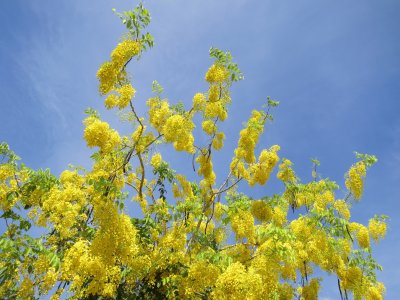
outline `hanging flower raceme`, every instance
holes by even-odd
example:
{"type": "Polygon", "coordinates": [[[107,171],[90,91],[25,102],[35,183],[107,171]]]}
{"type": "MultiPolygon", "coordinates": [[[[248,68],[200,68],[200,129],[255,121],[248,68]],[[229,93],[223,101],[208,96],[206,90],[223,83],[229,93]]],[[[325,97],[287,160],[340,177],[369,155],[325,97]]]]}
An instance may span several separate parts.
{"type": "Polygon", "coordinates": [[[240,160],[243,159],[247,163],[254,163],[256,160],[254,152],[257,144],[258,144],[259,138],[263,132],[265,117],[262,112],[254,110],[249,120],[248,120],[246,128],[242,129],[240,133],[240,137],[238,142],[238,146],[235,150],[235,157],[240,160]]]}
{"type": "Polygon", "coordinates": [[[295,183],[297,180],[296,176],[292,168],[293,163],[289,160],[285,158],[284,158],[279,166],[279,171],[277,175],[277,178],[284,182],[293,183],[295,183]]]}
{"type": "Polygon", "coordinates": [[[149,121],[152,126],[159,132],[162,132],[164,127],[167,120],[172,116],[173,112],[170,108],[169,104],[167,100],[162,100],[156,97],[155,98],[151,98],[147,101],[147,105],[149,108],[149,121]]]}
{"type": "Polygon", "coordinates": [[[362,196],[363,190],[363,186],[364,184],[363,179],[366,175],[366,166],[364,162],[360,161],[352,166],[348,172],[346,178],[345,184],[348,189],[352,194],[354,198],[354,199],[359,200],[362,196]]]}
{"type": "Polygon", "coordinates": [[[84,137],[87,143],[90,148],[95,147],[99,147],[101,152],[106,153],[110,152],[114,149],[121,143],[121,139],[117,131],[111,129],[108,123],[101,121],[98,117],[90,116],[83,121],[86,126],[84,133],[84,137]]]}
{"type": "Polygon", "coordinates": [[[192,120],[192,115],[190,114],[182,115],[178,114],[174,114],[167,119],[161,131],[164,136],[166,142],[173,143],[174,148],[178,151],[185,151],[189,153],[195,153],[194,142],[194,138],[192,132],[195,126],[192,120]]]}
{"type": "Polygon", "coordinates": [[[211,158],[211,154],[209,156],[207,152],[205,153],[200,153],[198,157],[197,156],[196,161],[199,165],[198,175],[199,173],[199,175],[204,177],[205,182],[209,185],[213,186],[215,184],[216,176],[213,170],[213,166],[211,158]]]}
{"type": "Polygon", "coordinates": [[[127,78],[126,77],[127,75],[124,68],[129,61],[135,56],[139,54],[141,49],[140,42],[133,40],[129,39],[125,39],[120,43],[116,47],[111,54],[111,60],[106,62],[101,65],[97,73],[97,77],[100,82],[99,87],[99,91],[101,95],[105,95],[116,89],[116,88],[121,82],[125,82],[127,78]]]}
{"type": "Polygon", "coordinates": [[[376,218],[372,218],[374,219],[370,219],[369,222],[368,228],[371,236],[375,242],[378,242],[379,239],[383,239],[385,237],[386,233],[387,227],[385,222],[376,218]]]}
{"type": "Polygon", "coordinates": [[[257,163],[251,165],[249,169],[251,178],[250,176],[249,182],[250,186],[252,186],[257,183],[263,186],[269,178],[272,171],[275,166],[279,160],[277,152],[281,148],[277,145],[273,145],[269,150],[263,150],[260,155],[257,163]]]}

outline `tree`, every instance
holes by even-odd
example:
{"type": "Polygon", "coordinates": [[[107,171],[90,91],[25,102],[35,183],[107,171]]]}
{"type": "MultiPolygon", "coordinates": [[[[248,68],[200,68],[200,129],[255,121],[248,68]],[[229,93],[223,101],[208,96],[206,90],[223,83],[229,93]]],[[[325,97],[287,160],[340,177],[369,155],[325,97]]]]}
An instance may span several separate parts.
{"type": "Polygon", "coordinates": [[[229,53],[211,47],[210,56],[214,61],[204,77],[209,86],[206,92],[196,93],[189,108],[182,103],[172,105],[163,96],[163,87],[153,81],[153,96],[147,100],[148,114],[144,117],[137,114],[134,104],[135,92],[126,69],[128,64],[153,46],[153,38],[145,30],[150,21],[150,13],[141,4],[132,11],[117,14],[129,31],[111,53],[110,60],[101,65],[97,74],[100,94],[105,97],[105,108],[117,110],[120,117],[134,126],[135,130],[130,136],[121,136],[91,108],[86,111],[84,137],[89,147],[96,149],[91,170],[71,166],[57,178],[47,170],[33,170],[20,163],[18,158],[5,143],[0,146],[0,204],[6,227],[0,242],[0,296],[5,299],[29,299],[50,294],[54,300],[62,295],[78,299],[288,299],[316,299],[322,279],[316,275],[323,272],[336,275],[340,299],[347,299],[352,293],[355,299],[382,299],[384,285],[376,280],[376,270],[382,269],[372,257],[370,238],[377,242],[386,235],[385,216],[374,216],[367,226],[351,221],[350,209],[353,204],[361,199],[366,171],[377,161],[373,155],[356,154],[357,162],[347,171],[345,184],[349,192],[342,199],[337,196],[338,184],[318,175],[319,160],[312,160],[313,169],[310,182],[301,183],[294,171],[290,160],[278,157],[279,146],[275,145],[256,154],[256,146],[267,122],[272,120],[271,110],[280,103],[267,97],[264,110],[254,110],[241,132],[229,169],[223,181],[217,181],[213,166],[213,152],[223,149],[225,134],[217,127],[227,119],[231,84],[242,79],[242,74],[229,53]],[[284,183],[284,191],[279,195],[271,195],[256,199],[239,192],[238,183],[247,183],[250,187],[266,184],[277,165],[277,178],[284,183]],[[192,156],[188,163],[186,176],[173,170],[160,153],[167,146],[180,153],[185,152],[192,156]],[[195,142],[195,120],[201,120],[201,129],[208,137],[208,143],[202,146],[195,142]],[[134,214],[129,197],[141,208],[141,217],[134,214]],[[197,180],[188,181],[189,173],[197,174],[197,180]]]}

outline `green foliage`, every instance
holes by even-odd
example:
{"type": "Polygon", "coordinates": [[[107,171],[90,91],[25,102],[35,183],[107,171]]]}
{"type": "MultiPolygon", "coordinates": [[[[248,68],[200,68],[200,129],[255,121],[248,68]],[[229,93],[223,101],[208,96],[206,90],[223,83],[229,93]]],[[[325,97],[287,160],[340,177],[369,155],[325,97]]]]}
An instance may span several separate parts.
{"type": "Polygon", "coordinates": [[[359,160],[364,162],[367,167],[369,167],[377,163],[378,159],[377,160],[376,156],[367,154],[363,154],[356,152],[355,151],[356,158],[360,159],[359,160]]]}
{"type": "Polygon", "coordinates": [[[4,142],[0,143],[0,153],[1,163],[7,163],[15,166],[16,162],[21,159],[12,151],[11,151],[8,144],[4,142]]]}
{"type": "Polygon", "coordinates": [[[113,12],[121,19],[123,24],[125,25],[129,32],[131,36],[135,39],[141,39],[143,49],[152,48],[154,44],[154,40],[149,32],[143,33],[142,31],[150,24],[151,18],[149,11],[144,7],[142,1],[138,6],[131,11],[126,11],[122,13],[116,12],[116,9],[113,9],[113,12]]]}
{"type": "Polygon", "coordinates": [[[152,83],[152,92],[156,94],[159,98],[160,97],[164,89],[155,79],[152,83]]]}
{"type": "Polygon", "coordinates": [[[83,112],[89,116],[94,117],[98,119],[100,119],[100,116],[98,112],[94,109],[90,107],[89,107],[83,112]]]}

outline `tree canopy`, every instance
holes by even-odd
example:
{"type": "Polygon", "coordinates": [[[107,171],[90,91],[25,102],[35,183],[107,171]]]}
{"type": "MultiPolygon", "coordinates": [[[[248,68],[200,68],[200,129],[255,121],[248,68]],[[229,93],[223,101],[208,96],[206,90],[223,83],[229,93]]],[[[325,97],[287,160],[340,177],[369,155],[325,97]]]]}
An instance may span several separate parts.
{"type": "Polygon", "coordinates": [[[87,146],[94,149],[92,169],[71,166],[56,177],[47,169],[33,170],[21,163],[19,158],[4,142],[0,146],[0,201],[1,217],[6,225],[0,241],[0,297],[4,299],[36,299],[50,294],[52,300],[61,298],[88,299],[317,299],[324,273],[337,276],[338,298],[382,299],[386,287],[376,279],[376,271],[382,269],[372,256],[371,241],[378,242],[386,233],[386,216],[373,216],[367,225],[351,221],[351,207],[361,200],[366,172],[378,160],[372,155],[356,153],[356,161],[346,173],[344,184],[349,193],[341,196],[338,184],[318,173],[319,160],[310,161],[312,171],[308,182],[299,181],[290,159],[279,157],[279,145],[256,151],[266,123],[273,121],[272,112],[280,103],[267,96],[262,108],[253,111],[240,133],[232,158],[229,168],[224,174],[215,174],[213,155],[216,151],[223,151],[225,136],[219,125],[228,119],[232,84],[242,79],[243,75],[231,54],[212,47],[209,52],[212,62],[204,77],[208,90],[194,93],[192,103],[171,103],[164,96],[164,88],[155,80],[152,84],[152,94],[146,102],[148,109],[144,116],[139,115],[135,107],[135,90],[126,66],[153,47],[153,37],[145,30],[150,22],[150,13],[140,4],[134,10],[116,14],[128,30],[98,71],[99,92],[107,109],[113,110],[134,129],[129,135],[122,135],[114,129],[92,107],[86,110],[84,136],[87,146]],[[238,191],[239,182],[252,187],[266,184],[275,170],[283,186],[281,194],[267,194],[259,199],[238,191]],[[188,158],[185,174],[177,173],[163,157],[162,151],[173,151],[188,158]],[[196,138],[200,134],[207,136],[207,143],[201,145],[196,138]]]}

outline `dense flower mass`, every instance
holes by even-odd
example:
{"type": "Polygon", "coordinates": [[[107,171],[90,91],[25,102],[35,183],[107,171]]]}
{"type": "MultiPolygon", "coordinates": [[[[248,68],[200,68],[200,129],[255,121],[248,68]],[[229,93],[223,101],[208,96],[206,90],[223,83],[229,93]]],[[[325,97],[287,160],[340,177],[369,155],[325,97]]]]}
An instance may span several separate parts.
{"type": "Polygon", "coordinates": [[[365,163],[361,162],[357,162],[359,163],[353,165],[348,172],[345,184],[348,189],[353,195],[356,200],[360,199],[362,195],[363,191],[363,179],[366,175],[366,167],[365,163]]]}
{"type": "Polygon", "coordinates": [[[71,166],[57,177],[48,170],[33,170],[18,162],[18,158],[4,143],[0,144],[0,216],[6,223],[0,239],[0,299],[216,299],[291,299],[318,300],[323,281],[322,273],[335,275],[340,298],[382,300],[385,290],[383,283],[377,281],[376,271],[382,269],[372,256],[371,239],[377,242],[387,234],[386,216],[374,216],[366,226],[353,220],[350,209],[361,198],[367,168],[376,160],[373,156],[357,154],[358,161],[352,166],[344,178],[349,194],[343,194],[336,183],[317,174],[315,159],[312,179],[303,182],[296,175],[292,161],[283,157],[276,174],[284,191],[269,193],[263,186],[253,194],[253,185],[266,185],[278,163],[280,146],[274,145],[266,149],[258,149],[266,122],[273,119],[269,111],[278,104],[268,98],[267,110],[254,110],[240,133],[236,149],[219,156],[215,152],[223,148],[226,136],[220,123],[228,119],[231,85],[241,74],[229,53],[212,48],[209,55],[216,59],[205,74],[207,90],[195,94],[188,110],[183,103],[172,103],[162,97],[163,89],[157,82],[153,82],[153,94],[146,102],[149,111],[142,117],[132,100],[136,92],[130,82],[126,67],[131,60],[152,44],[151,36],[141,32],[151,19],[148,12],[141,3],[134,11],[118,14],[130,32],[112,52],[110,60],[102,64],[97,74],[100,94],[105,96],[105,108],[117,110],[119,117],[129,125],[128,134],[122,137],[92,109],[88,109],[83,136],[89,148],[94,148],[92,167],[71,166]],[[167,160],[173,151],[183,155],[170,165],[167,160]],[[228,170],[224,170],[225,158],[232,157],[228,170]]]}
{"type": "Polygon", "coordinates": [[[126,81],[126,74],[124,70],[125,65],[135,56],[139,54],[141,47],[139,42],[134,40],[129,39],[125,39],[115,48],[111,54],[111,60],[104,63],[99,69],[97,73],[97,76],[100,82],[99,89],[101,95],[105,95],[114,90],[119,83],[126,81]]]}
{"type": "Polygon", "coordinates": [[[293,183],[296,182],[296,176],[291,166],[293,165],[291,161],[287,159],[283,159],[283,160],[279,167],[279,171],[277,175],[278,179],[282,180],[284,182],[289,182],[293,183]]]}
{"type": "Polygon", "coordinates": [[[262,112],[254,110],[247,124],[246,128],[241,130],[239,139],[238,146],[235,151],[236,159],[240,160],[243,159],[247,163],[254,163],[256,160],[255,153],[254,155],[255,148],[258,143],[260,137],[263,132],[264,128],[265,117],[262,112]]]}
{"type": "Polygon", "coordinates": [[[227,80],[229,76],[229,72],[228,71],[223,65],[219,64],[213,64],[208,70],[205,76],[205,80],[210,83],[221,83],[227,80]]]}
{"type": "Polygon", "coordinates": [[[190,115],[186,117],[178,114],[176,114],[169,117],[166,121],[161,132],[164,136],[166,142],[173,143],[175,149],[179,151],[186,151],[190,153],[195,153],[194,142],[194,138],[192,132],[195,127],[194,122],[190,119],[190,115]]]}
{"type": "Polygon", "coordinates": [[[84,137],[89,147],[99,147],[101,151],[106,153],[112,150],[121,143],[121,139],[117,131],[111,129],[108,123],[102,121],[97,118],[93,117],[88,117],[84,122],[86,126],[84,133],[84,137]]]}

